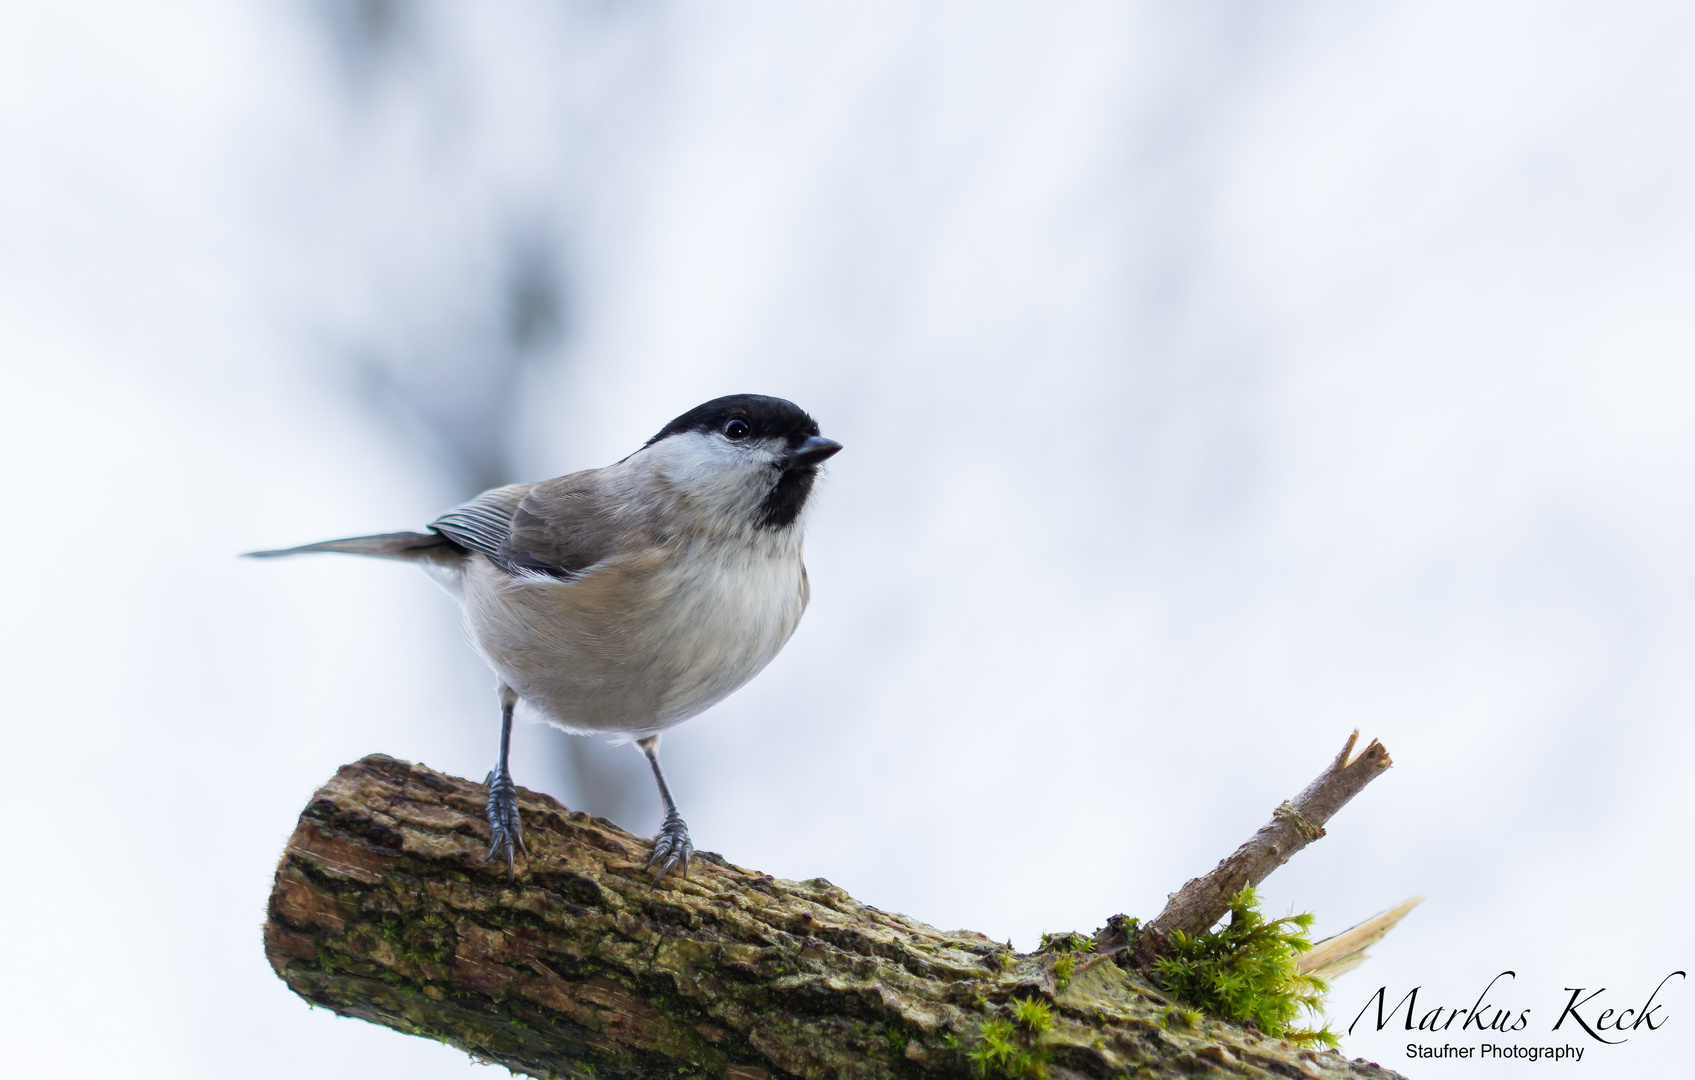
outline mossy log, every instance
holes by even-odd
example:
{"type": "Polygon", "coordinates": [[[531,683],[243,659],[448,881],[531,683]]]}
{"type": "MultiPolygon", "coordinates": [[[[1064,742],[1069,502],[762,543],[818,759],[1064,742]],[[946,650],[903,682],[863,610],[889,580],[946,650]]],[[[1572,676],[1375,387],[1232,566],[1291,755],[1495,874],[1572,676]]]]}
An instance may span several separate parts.
{"type": "Polygon", "coordinates": [[[1192,1076],[1395,1077],[1377,1065],[1291,1044],[1230,1023],[1191,1017],[1117,957],[1014,952],[977,932],[945,931],[858,903],[826,880],[781,881],[703,852],[685,879],[672,875],[656,885],[643,870],[651,842],[528,790],[518,792],[529,851],[512,882],[503,863],[486,865],[485,787],[378,754],[341,768],[304,810],[277,871],[265,929],[266,955],[289,988],[316,1006],[447,1043],[518,1073],[539,1077],[612,1078],[984,1078],[971,1055],[990,1021],[1010,1019],[1019,999],[1050,1003],[1052,1025],[1015,1028],[1027,1050],[1017,1067],[1029,1077],[1192,1076]]]}

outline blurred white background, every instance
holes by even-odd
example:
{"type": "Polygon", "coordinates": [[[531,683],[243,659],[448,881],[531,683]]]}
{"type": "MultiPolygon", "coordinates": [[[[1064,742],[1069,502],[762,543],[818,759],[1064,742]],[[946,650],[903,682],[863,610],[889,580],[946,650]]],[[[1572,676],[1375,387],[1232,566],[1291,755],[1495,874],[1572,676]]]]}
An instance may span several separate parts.
{"type": "MultiPolygon", "coordinates": [[[[273,866],[299,808],[338,765],[375,750],[480,778],[497,748],[491,680],[462,642],[451,602],[411,568],[345,558],[239,563],[236,551],[419,525],[484,486],[610,463],[698,401],[742,390],[792,397],[844,443],[811,519],[812,607],[790,648],[749,688],[666,738],[669,773],[699,845],[783,877],[826,876],[868,903],[1033,946],[1042,930],[1093,929],[1116,911],[1149,916],[1313,776],[1355,725],[1389,745],[1397,765],[1265,889],[1270,909],[1315,910],[1327,934],[1418,892],[1430,897],[1330,999],[1343,1028],[1377,985],[1462,1007],[1501,969],[1500,1004],[1534,1010],[1524,1044],[1578,1042],[1547,1030],[1574,985],[1638,998],[1691,958],[1690,770],[1695,678],[1695,13],[1684,4],[524,4],[324,3],[5,4],[0,10],[0,437],[5,463],[4,759],[15,849],[0,896],[7,1073],[19,1076],[463,1076],[462,1054],[304,1006],[268,971],[258,934],[273,866]]],[[[646,833],[660,816],[637,755],[528,726],[515,747],[517,780],[646,833]]],[[[1673,979],[1662,1032],[1588,1050],[1575,1075],[1669,1074],[1695,1044],[1695,995],[1673,979]]],[[[1418,1076],[1518,1075],[1541,1067],[1406,1062],[1403,1036],[1359,1030],[1342,1047],[1418,1076]]]]}

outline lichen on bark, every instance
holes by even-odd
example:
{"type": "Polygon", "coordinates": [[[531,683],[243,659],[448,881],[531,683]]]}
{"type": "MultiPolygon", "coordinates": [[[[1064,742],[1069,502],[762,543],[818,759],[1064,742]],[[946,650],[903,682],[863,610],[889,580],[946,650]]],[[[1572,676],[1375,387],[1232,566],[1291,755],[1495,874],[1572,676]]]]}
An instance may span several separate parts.
{"type": "Polygon", "coordinates": [[[672,875],[656,885],[643,870],[650,844],[604,820],[571,811],[547,796],[519,789],[529,851],[511,882],[504,867],[480,862],[488,842],[483,786],[377,754],[342,768],[306,806],[278,868],[265,927],[266,952],[276,972],[302,998],[340,1013],[445,1042],[526,1076],[586,1078],[804,1078],[984,1077],[983,1033],[989,1024],[1014,1025],[1034,1067],[1051,1078],[1192,1075],[1393,1077],[1375,1065],[1297,1046],[1210,1018],[1185,1026],[1169,997],[1109,956],[1082,963],[1059,947],[1019,955],[979,933],[938,929],[857,902],[824,879],[787,882],[701,854],[686,880],[672,875]],[[1051,1022],[1034,1031],[1028,1000],[1046,1005],[1051,1022]]]}

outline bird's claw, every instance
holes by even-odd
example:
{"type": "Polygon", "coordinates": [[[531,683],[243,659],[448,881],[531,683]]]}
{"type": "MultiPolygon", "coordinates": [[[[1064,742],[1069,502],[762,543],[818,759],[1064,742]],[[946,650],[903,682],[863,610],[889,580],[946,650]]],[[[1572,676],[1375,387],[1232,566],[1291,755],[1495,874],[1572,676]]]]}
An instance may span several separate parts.
{"type": "Polygon", "coordinates": [[[689,862],[694,852],[686,824],[675,810],[668,812],[661,829],[655,840],[653,851],[646,865],[647,870],[658,866],[654,879],[656,883],[680,865],[683,877],[687,879],[689,862]]]}
{"type": "Polygon", "coordinates": [[[482,862],[486,864],[498,854],[504,852],[508,864],[509,880],[515,880],[515,851],[522,850],[527,854],[516,796],[516,786],[509,774],[502,769],[489,774],[485,781],[489,789],[487,805],[487,819],[490,827],[491,845],[482,862]]]}

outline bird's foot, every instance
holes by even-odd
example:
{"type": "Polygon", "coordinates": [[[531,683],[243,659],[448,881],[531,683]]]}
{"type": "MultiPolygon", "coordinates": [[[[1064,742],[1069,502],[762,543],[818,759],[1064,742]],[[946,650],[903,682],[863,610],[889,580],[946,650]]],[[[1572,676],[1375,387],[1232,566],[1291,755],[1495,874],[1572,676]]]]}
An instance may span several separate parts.
{"type": "Polygon", "coordinates": [[[668,873],[680,865],[683,876],[687,879],[689,862],[694,852],[686,824],[679,814],[675,810],[668,812],[655,842],[652,854],[647,864],[648,869],[658,868],[654,880],[659,881],[668,873]]]}
{"type": "Polygon", "coordinates": [[[509,871],[509,879],[515,879],[515,851],[520,850],[527,852],[523,838],[521,820],[516,797],[516,786],[509,773],[500,768],[489,774],[485,781],[489,789],[486,812],[491,834],[491,846],[482,861],[486,863],[504,851],[509,871]]]}

